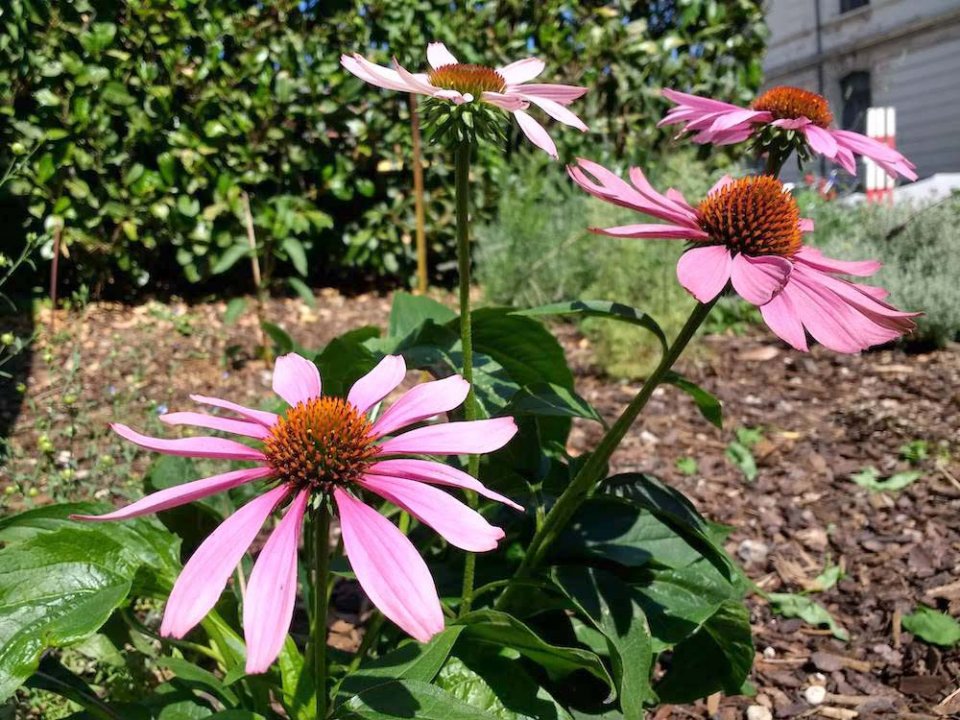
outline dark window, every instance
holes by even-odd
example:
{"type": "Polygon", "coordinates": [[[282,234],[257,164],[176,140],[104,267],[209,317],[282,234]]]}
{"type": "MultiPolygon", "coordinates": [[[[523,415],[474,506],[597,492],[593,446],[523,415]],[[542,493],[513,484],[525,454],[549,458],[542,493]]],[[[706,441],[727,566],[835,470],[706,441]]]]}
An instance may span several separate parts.
{"type": "Polygon", "coordinates": [[[840,12],[843,13],[865,6],[869,4],[869,0],[840,0],[840,12]]]}
{"type": "Polygon", "coordinates": [[[840,82],[842,102],[842,114],[840,120],[841,128],[857,132],[864,133],[866,129],[866,117],[868,108],[872,105],[870,75],[869,71],[855,71],[842,78],[840,82]]]}

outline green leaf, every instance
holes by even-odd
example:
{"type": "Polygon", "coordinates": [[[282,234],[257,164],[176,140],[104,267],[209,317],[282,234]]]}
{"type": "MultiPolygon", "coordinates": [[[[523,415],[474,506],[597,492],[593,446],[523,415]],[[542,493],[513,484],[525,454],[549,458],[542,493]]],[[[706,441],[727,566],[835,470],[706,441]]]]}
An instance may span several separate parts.
{"type": "Polygon", "coordinates": [[[669,526],[709,560],[728,578],[737,576],[738,570],[716,538],[713,527],[702,517],[690,501],[679,491],[666,485],[653,476],[641,473],[623,473],[608,478],[604,483],[604,492],[627,501],[650,512],[669,526]]]}
{"type": "Polygon", "coordinates": [[[837,622],[825,607],[806,596],[792,593],[771,593],[765,596],[771,605],[771,609],[774,613],[787,618],[799,618],[812,625],[826,625],[835,637],[844,641],[849,641],[849,633],[841,626],[837,622]]]}
{"type": "Polygon", "coordinates": [[[607,640],[614,678],[624,717],[628,720],[645,720],[644,704],[655,699],[650,680],[653,662],[652,639],[644,610],[636,591],[611,573],[593,568],[570,566],[556,570],[556,581],[579,610],[607,640]]]}
{"type": "Polygon", "coordinates": [[[415,718],[419,720],[499,720],[496,716],[465,704],[440,688],[422,681],[409,679],[391,681],[372,688],[353,697],[336,709],[332,717],[338,720],[385,720],[389,718],[415,718]]]}
{"type": "Polygon", "coordinates": [[[304,672],[305,662],[293,639],[288,634],[277,661],[280,672],[284,706],[287,710],[290,717],[302,720],[316,720],[315,688],[313,678],[310,672],[304,672]]]}
{"type": "Polygon", "coordinates": [[[654,561],[663,566],[678,568],[691,564],[701,557],[701,553],[682,537],[669,525],[656,517],[654,513],[627,500],[614,497],[597,496],[589,499],[582,504],[557,543],[556,552],[561,557],[575,557],[613,562],[628,567],[643,567],[654,561]]]}
{"type": "Polygon", "coordinates": [[[381,330],[372,326],[365,326],[349,331],[334,339],[316,356],[315,361],[320,371],[324,388],[324,393],[345,398],[353,383],[376,366],[378,358],[363,344],[379,336],[381,330]]]}
{"type": "Polygon", "coordinates": [[[873,467],[868,467],[852,475],[851,479],[857,484],[874,492],[895,492],[903,489],[922,477],[922,473],[918,471],[906,471],[895,474],[884,480],[880,479],[880,473],[873,467]]]}
{"type": "Polygon", "coordinates": [[[103,88],[101,96],[104,101],[112,105],[121,106],[128,106],[133,104],[137,101],[133,96],[129,94],[125,86],[121,83],[117,81],[110,81],[103,88]]]}
{"type": "Polygon", "coordinates": [[[230,300],[223,315],[222,320],[225,325],[233,325],[246,309],[247,303],[246,298],[241,297],[237,297],[230,300]]]}
{"type": "MultiPolygon", "coordinates": [[[[52,531],[39,531],[35,535],[4,549],[0,559],[0,616],[5,620],[0,626],[0,700],[7,698],[36,668],[41,655],[47,648],[62,647],[81,640],[96,632],[115,609],[124,603],[143,560],[138,551],[145,548],[131,548],[114,533],[97,532],[81,527],[62,527],[52,531]]],[[[154,554],[149,548],[145,554],[154,554]]]]}
{"type": "Polygon", "coordinates": [[[274,355],[281,355],[296,351],[299,347],[292,338],[283,328],[276,324],[266,321],[261,321],[260,325],[262,329],[272,341],[274,345],[274,355]]]}
{"type": "Polygon", "coordinates": [[[736,440],[732,440],[728,445],[725,452],[726,457],[742,472],[747,482],[752,482],[756,479],[758,472],[756,461],[750,449],[746,445],[736,440]]]}
{"type": "Polygon", "coordinates": [[[211,273],[215,275],[223,273],[228,270],[241,259],[250,255],[250,249],[248,245],[237,243],[227,248],[215,263],[211,269],[211,273]]]}
{"type": "Polygon", "coordinates": [[[903,616],[902,624],[905,629],[926,642],[946,647],[952,647],[960,643],[960,622],[948,615],[922,605],[912,614],[903,616]]]}
{"type": "Polygon", "coordinates": [[[669,670],[655,688],[663,703],[689,703],[718,691],[731,695],[739,694],[752,666],[755,651],[753,643],[748,609],[740,601],[726,601],[718,610],[701,628],[697,633],[674,648],[669,670]]]}
{"type": "Polygon", "coordinates": [[[287,278],[287,282],[304,302],[309,308],[316,308],[316,298],[312,290],[308,285],[298,278],[292,277],[287,278]]]}
{"type": "Polygon", "coordinates": [[[512,398],[501,414],[511,416],[526,415],[590,419],[602,423],[602,419],[593,407],[583,398],[573,391],[563,387],[549,383],[537,383],[521,388],[512,398]]]}
{"type": "Polygon", "coordinates": [[[300,240],[291,236],[284,239],[281,245],[288,255],[297,272],[302,276],[306,276],[308,272],[308,265],[306,253],[303,245],[300,240]]]}
{"type": "Polygon", "coordinates": [[[501,720],[570,720],[570,715],[550,694],[531,677],[518,659],[504,654],[467,647],[457,651],[459,656],[450,658],[441,671],[436,680],[437,685],[465,704],[486,712],[501,720]]]}
{"type": "Polygon", "coordinates": [[[675,372],[671,371],[666,374],[664,381],[673,385],[685,392],[693,399],[702,416],[709,422],[718,428],[722,429],[722,407],[720,402],[714,395],[675,372]]]}
{"type": "Polygon", "coordinates": [[[173,657],[162,657],[155,661],[158,666],[167,668],[173,672],[178,680],[192,687],[209,691],[229,705],[235,705],[239,703],[239,699],[232,689],[226,687],[220,679],[212,673],[184,659],[173,657]]]}
{"type": "Polygon", "coordinates": [[[26,680],[25,686],[53,693],[69,700],[81,706],[89,717],[98,720],[122,720],[121,716],[98,697],[95,691],[80,677],[62,665],[59,660],[51,655],[47,655],[40,660],[38,671],[26,680]]]}
{"type": "Polygon", "coordinates": [[[623,304],[607,301],[577,300],[550,304],[530,309],[518,311],[514,314],[526,316],[575,315],[586,317],[600,317],[624,322],[644,328],[653,334],[658,340],[665,352],[668,344],[666,337],[663,331],[655,320],[643,311],[623,304]]]}
{"type": "Polygon", "coordinates": [[[476,610],[457,619],[456,623],[466,626],[462,639],[476,645],[510,648],[547,669],[560,675],[565,675],[578,670],[585,670],[614,688],[613,680],[597,655],[586,650],[551,645],[543,640],[526,625],[509,614],[492,610],[476,610]]]}
{"type": "Polygon", "coordinates": [[[388,337],[400,339],[405,337],[418,328],[427,320],[431,320],[438,325],[442,325],[455,319],[457,314],[442,304],[426,296],[417,296],[401,291],[395,293],[390,313],[387,333],[388,337]]]}
{"type": "Polygon", "coordinates": [[[338,696],[349,697],[387,682],[410,679],[429,683],[433,680],[448,657],[456,641],[465,627],[456,625],[447,628],[436,636],[427,644],[409,642],[379,658],[363,665],[356,671],[345,677],[338,692],[338,696]]]}

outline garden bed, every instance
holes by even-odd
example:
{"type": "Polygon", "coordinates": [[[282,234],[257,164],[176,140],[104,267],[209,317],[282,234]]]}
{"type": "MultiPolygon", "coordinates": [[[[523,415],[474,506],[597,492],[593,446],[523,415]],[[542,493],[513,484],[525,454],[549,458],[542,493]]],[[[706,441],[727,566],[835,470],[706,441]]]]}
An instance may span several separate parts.
{"type": "MultiPolygon", "coordinates": [[[[751,677],[759,692],[755,698],[714,699],[689,707],[662,707],[654,717],[743,717],[747,705],[768,705],[776,717],[798,717],[811,710],[803,692],[812,684],[826,685],[825,717],[932,717],[960,712],[960,701],[942,703],[960,682],[960,653],[916,641],[899,622],[921,603],[960,613],[960,389],[960,353],[950,349],[922,355],[887,349],[856,356],[793,352],[759,328],[743,336],[709,336],[700,343],[701,351],[683,361],[685,374],[724,401],[724,431],[709,426],[685,396],[668,405],[669,386],[657,390],[645,418],[634,428],[614,458],[615,470],[651,472],[684,491],[709,519],[735,527],[727,548],[743,562],[747,575],[766,593],[802,593],[824,605],[850,637],[849,643],[835,638],[830,629],[776,615],[758,594],[750,600],[758,656],[751,677]],[[853,481],[877,482],[901,472],[919,472],[919,478],[898,492],[874,492],[853,481]],[[845,575],[827,591],[818,592],[815,579],[832,564],[845,575]],[[752,482],[727,455],[738,453],[743,467],[755,460],[757,476],[752,482]]],[[[96,303],[75,314],[58,314],[56,343],[41,339],[29,360],[23,395],[4,385],[0,400],[5,425],[13,419],[9,457],[0,478],[5,513],[52,500],[94,497],[119,501],[138,494],[148,455],[121,445],[107,431],[107,422],[119,420],[155,432],[160,411],[189,408],[189,393],[212,394],[254,404],[270,390],[269,366],[255,356],[256,324],[251,312],[225,325],[225,303],[184,306],[155,304],[132,307],[96,303]]],[[[350,298],[325,290],[313,309],[296,300],[271,299],[264,313],[307,348],[320,348],[338,333],[366,324],[385,325],[391,299],[366,294],[350,298]]],[[[577,391],[612,420],[637,388],[599,375],[590,344],[572,325],[556,327],[577,374],[577,391]]],[[[600,438],[599,426],[578,422],[570,441],[571,452],[587,451],[600,438]]],[[[340,623],[345,646],[357,635],[348,622],[340,623]]]]}

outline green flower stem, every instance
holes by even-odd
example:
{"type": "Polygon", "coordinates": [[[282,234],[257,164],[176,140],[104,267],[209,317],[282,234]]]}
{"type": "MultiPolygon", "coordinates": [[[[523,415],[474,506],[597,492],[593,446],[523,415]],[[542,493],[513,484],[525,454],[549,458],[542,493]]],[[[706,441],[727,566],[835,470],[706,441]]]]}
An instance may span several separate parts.
{"type": "MultiPolygon", "coordinates": [[[[461,142],[457,147],[455,157],[455,181],[456,227],[459,280],[459,294],[461,341],[463,377],[471,385],[464,406],[465,420],[476,420],[478,415],[473,384],[472,332],[470,302],[471,278],[471,254],[469,228],[469,172],[472,144],[468,142],[461,142]]],[[[466,553],[460,609],[461,616],[470,610],[474,590],[476,557],[474,553],[466,553]]],[[[476,456],[471,456],[468,463],[468,473],[474,477],[478,476],[480,459],[476,456]]],[[[477,508],[477,498],[473,492],[466,492],[467,500],[470,508],[477,508]]]]}
{"type": "MultiPolygon", "coordinates": [[[[527,581],[544,559],[548,551],[583,502],[603,480],[609,460],[629,429],[646,405],[656,388],[664,379],[714,305],[715,300],[705,304],[698,302],[678,335],[638,393],[606,433],[595,450],[547,514],[542,524],[533,537],[522,562],[514,576],[514,581],[527,581]]],[[[507,608],[516,591],[518,584],[511,584],[496,602],[497,609],[507,608]]]]}
{"type": "Polygon", "coordinates": [[[312,562],[313,566],[313,607],[311,636],[316,698],[316,719],[323,720],[327,715],[327,705],[328,699],[326,690],[327,678],[326,651],[326,622],[328,606],[329,554],[329,538],[330,514],[326,505],[321,505],[315,512],[312,524],[313,534],[312,562]]]}

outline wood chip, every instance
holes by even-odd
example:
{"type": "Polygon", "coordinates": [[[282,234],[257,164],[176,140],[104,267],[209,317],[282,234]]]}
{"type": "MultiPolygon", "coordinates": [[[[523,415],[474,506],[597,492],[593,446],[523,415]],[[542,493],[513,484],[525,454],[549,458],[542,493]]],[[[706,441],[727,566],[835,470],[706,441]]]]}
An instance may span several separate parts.
{"type": "Polygon", "coordinates": [[[852,720],[858,717],[859,713],[855,710],[843,708],[829,707],[821,707],[817,709],[817,713],[822,717],[838,720],[852,720]]]}

